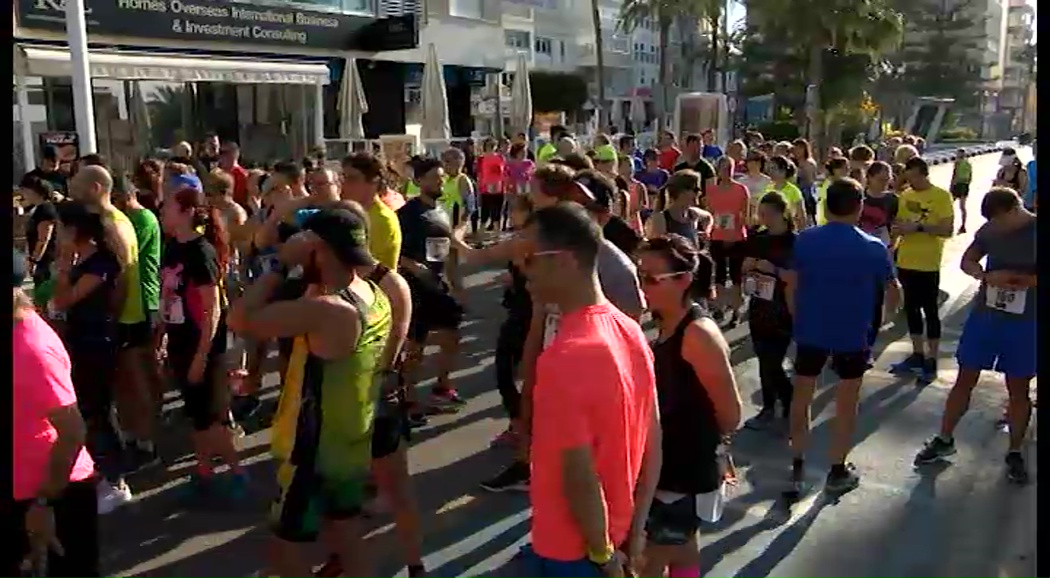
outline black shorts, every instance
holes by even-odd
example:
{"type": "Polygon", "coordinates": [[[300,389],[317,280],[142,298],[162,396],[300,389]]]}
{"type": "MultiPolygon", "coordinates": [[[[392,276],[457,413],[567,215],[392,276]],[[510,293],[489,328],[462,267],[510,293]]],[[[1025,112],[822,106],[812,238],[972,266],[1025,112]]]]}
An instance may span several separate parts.
{"type": "Polygon", "coordinates": [[[687,544],[692,540],[699,529],[702,521],[697,514],[696,495],[686,495],[671,503],[665,503],[654,499],[650,508],[645,527],[647,540],[653,544],[667,546],[675,546],[687,544]]]}
{"type": "Polygon", "coordinates": [[[144,321],[131,324],[120,323],[117,325],[118,331],[118,344],[120,350],[124,350],[150,346],[153,340],[153,326],[149,317],[144,321]]]}
{"type": "Polygon", "coordinates": [[[443,280],[436,283],[423,282],[410,275],[406,275],[406,280],[409,286],[412,298],[412,315],[407,338],[414,343],[423,343],[430,331],[454,331],[458,329],[463,319],[464,311],[462,307],[452,296],[448,284],[443,280]]]}
{"type": "Polygon", "coordinates": [[[743,256],[741,250],[742,243],[711,240],[710,245],[710,252],[714,265],[714,281],[717,286],[724,286],[727,280],[731,281],[733,285],[740,285],[742,280],[742,274],[743,256]]]}
{"type": "Polygon", "coordinates": [[[372,439],[372,459],[381,459],[396,453],[403,443],[409,442],[411,438],[411,429],[407,417],[407,407],[402,403],[387,406],[382,415],[377,415],[374,421],[372,439]]]}
{"type": "Polygon", "coordinates": [[[970,183],[953,183],[950,187],[950,192],[953,198],[957,199],[964,198],[968,197],[970,187],[970,183]]]}
{"type": "Polygon", "coordinates": [[[842,352],[832,352],[828,350],[810,346],[798,344],[796,348],[796,356],[794,364],[795,375],[814,378],[821,374],[829,358],[831,359],[831,368],[842,380],[860,379],[868,369],[870,351],[842,352]]]}
{"type": "Polygon", "coordinates": [[[187,354],[177,353],[169,350],[169,365],[175,382],[183,401],[183,412],[190,421],[195,431],[204,431],[219,423],[228,424],[229,418],[228,411],[230,396],[225,370],[225,355],[227,348],[227,329],[224,315],[219,323],[205,369],[203,378],[200,383],[190,383],[188,373],[192,360],[192,351],[187,354]]]}

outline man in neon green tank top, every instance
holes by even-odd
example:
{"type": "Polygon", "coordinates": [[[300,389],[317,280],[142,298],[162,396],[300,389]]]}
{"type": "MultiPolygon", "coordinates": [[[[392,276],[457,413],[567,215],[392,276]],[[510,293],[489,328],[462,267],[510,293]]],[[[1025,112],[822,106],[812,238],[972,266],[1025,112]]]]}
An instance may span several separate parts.
{"type": "Polygon", "coordinates": [[[364,220],[345,208],[321,208],[305,219],[300,230],[281,246],[277,257],[283,265],[259,278],[231,308],[228,326],[237,333],[256,339],[294,338],[294,344],[272,430],[271,452],[276,460],[280,495],[274,503],[271,520],[275,538],[272,550],[274,565],[269,575],[311,576],[311,566],[300,544],[316,541],[321,525],[334,534],[325,543],[340,545],[329,554],[339,555],[346,576],[368,576],[373,572],[361,558],[361,515],[370,463],[372,431],[378,397],[377,363],[391,331],[391,308],[387,297],[375,284],[356,275],[355,268],[374,262],[368,253],[364,220]],[[288,301],[273,301],[277,288],[287,279],[289,269],[300,269],[310,288],[302,298],[288,301]]]}

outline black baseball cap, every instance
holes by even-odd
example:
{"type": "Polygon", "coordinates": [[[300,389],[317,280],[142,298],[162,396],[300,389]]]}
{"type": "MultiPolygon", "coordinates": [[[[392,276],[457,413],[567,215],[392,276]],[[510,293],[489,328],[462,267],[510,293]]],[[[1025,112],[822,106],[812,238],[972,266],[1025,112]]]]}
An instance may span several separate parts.
{"type": "Polygon", "coordinates": [[[26,265],[25,267],[26,256],[14,248],[13,253],[13,269],[12,278],[13,288],[20,288],[23,284],[27,275],[26,265]]]}
{"type": "Polygon", "coordinates": [[[581,171],[574,179],[577,183],[585,188],[590,194],[590,200],[586,203],[580,203],[590,210],[606,211],[610,210],[616,197],[615,184],[610,185],[611,179],[602,178],[591,171],[581,171]]]}
{"type": "Polygon", "coordinates": [[[366,223],[352,211],[341,208],[324,208],[318,210],[305,219],[301,226],[301,230],[312,232],[325,242],[342,263],[351,267],[366,266],[374,264],[375,260],[371,255],[367,247],[366,223]]]}

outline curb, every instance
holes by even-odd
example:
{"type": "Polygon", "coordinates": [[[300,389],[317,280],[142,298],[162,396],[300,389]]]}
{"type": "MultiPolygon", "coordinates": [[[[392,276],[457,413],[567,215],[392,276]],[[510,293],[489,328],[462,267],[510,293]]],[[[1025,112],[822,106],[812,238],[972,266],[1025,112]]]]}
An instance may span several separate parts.
{"type": "MultiPolygon", "coordinates": [[[[999,144],[994,145],[962,146],[965,152],[965,156],[968,158],[1002,151],[1005,145],[999,144]]],[[[940,152],[921,155],[930,165],[937,165],[952,162],[954,162],[956,156],[954,150],[946,152],[940,152]]]]}

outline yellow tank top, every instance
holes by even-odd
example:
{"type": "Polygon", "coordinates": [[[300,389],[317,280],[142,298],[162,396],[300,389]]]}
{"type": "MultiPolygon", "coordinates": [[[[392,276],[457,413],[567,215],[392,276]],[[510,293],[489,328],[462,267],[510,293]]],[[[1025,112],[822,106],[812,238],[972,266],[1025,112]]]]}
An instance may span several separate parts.
{"type": "Polygon", "coordinates": [[[146,320],[145,307],[143,300],[138,257],[138,248],[137,239],[133,225],[130,220],[123,212],[111,206],[102,210],[103,218],[106,223],[114,228],[126,247],[125,254],[119,256],[125,267],[124,275],[125,285],[124,289],[125,299],[118,318],[119,323],[126,324],[136,324],[146,320]]]}

